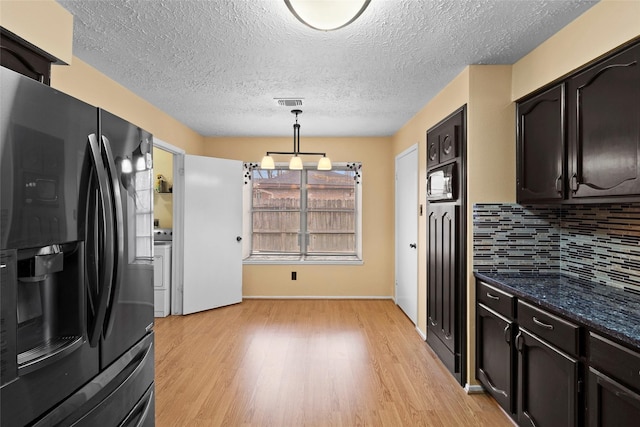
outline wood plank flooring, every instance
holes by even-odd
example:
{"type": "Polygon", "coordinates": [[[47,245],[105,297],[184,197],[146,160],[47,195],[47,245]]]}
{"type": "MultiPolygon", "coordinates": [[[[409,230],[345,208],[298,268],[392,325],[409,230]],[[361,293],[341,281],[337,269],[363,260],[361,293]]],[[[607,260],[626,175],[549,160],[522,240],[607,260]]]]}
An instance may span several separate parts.
{"type": "Polygon", "coordinates": [[[240,304],[191,315],[156,319],[156,426],[175,426],[489,426],[493,427],[513,425],[487,395],[467,395],[448,373],[399,308],[391,300],[245,300],[240,304]]]}

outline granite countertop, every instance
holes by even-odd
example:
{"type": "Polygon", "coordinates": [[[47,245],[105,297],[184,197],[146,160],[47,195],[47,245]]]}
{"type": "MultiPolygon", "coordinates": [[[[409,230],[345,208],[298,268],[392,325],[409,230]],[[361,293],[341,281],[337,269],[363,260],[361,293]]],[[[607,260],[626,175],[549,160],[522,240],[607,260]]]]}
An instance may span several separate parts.
{"type": "Polygon", "coordinates": [[[476,277],[524,300],[535,303],[542,307],[549,309],[586,326],[592,330],[615,338],[640,351],[640,295],[614,287],[586,281],[562,274],[546,273],[535,274],[531,273],[511,273],[507,274],[499,273],[486,273],[474,272],[476,277]]]}

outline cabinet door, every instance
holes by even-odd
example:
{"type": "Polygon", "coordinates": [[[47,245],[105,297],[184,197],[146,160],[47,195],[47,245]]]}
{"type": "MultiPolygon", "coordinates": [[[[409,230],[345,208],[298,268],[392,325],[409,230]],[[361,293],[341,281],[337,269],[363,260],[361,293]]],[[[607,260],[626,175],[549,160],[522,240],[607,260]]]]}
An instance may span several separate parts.
{"type": "Polygon", "coordinates": [[[440,152],[439,135],[434,132],[427,132],[427,166],[430,167],[438,165],[440,161],[440,152]]]}
{"type": "Polygon", "coordinates": [[[427,166],[430,167],[452,160],[459,156],[462,144],[464,117],[464,109],[461,109],[450,116],[427,132],[427,166]]]}
{"type": "Polygon", "coordinates": [[[502,407],[507,413],[515,413],[513,394],[514,384],[514,356],[512,342],[514,327],[515,323],[479,304],[476,311],[477,345],[476,363],[477,367],[477,377],[486,389],[502,407]]]}
{"type": "Polygon", "coordinates": [[[18,40],[11,36],[3,29],[0,32],[0,65],[50,86],[51,63],[52,59],[46,58],[24,42],[18,40]]]}
{"type": "Polygon", "coordinates": [[[565,166],[565,125],[564,102],[564,84],[560,84],[536,96],[518,104],[517,110],[518,124],[517,147],[517,198],[519,202],[546,200],[562,200],[564,196],[565,166]]]}
{"type": "Polygon", "coordinates": [[[457,321],[458,315],[457,311],[458,289],[457,262],[458,249],[457,240],[457,233],[459,213],[459,206],[447,204],[435,204],[431,203],[429,212],[428,245],[428,340],[431,344],[434,335],[441,343],[436,342],[431,346],[438,351],[435,347],[443,345],[451,353],[456,361],[455,354],[459,351],[456,347],[456,335],[458,327],[457,321]]]}
{"type": "Polygon", "coordinates": [[[605,61],[587,69],[569,80],[568,85],[568,96],[570,116],[570,126],[571,168],[570,186],[571,196],[575,198],[601,196],[640,195],[640,45],[636,45],[605,61]]]}
{"type": "Polygon", "coordinates": [[[587,403],[589,418],[589,427],[608,427],[629,426],[636,425],[640,419],[640,395],[594,369],[590,367],[588,381],[589,386],[587,403]]]}
{"type": "Polygon", "coordinates": [[[518,352],[518,391],[518,422],[520,426],[542,427],[551,426],[578,426],[577,411],[578,361],[546,343],[524,330],[520,330],[516,339],[516,344],[518,352]]]}

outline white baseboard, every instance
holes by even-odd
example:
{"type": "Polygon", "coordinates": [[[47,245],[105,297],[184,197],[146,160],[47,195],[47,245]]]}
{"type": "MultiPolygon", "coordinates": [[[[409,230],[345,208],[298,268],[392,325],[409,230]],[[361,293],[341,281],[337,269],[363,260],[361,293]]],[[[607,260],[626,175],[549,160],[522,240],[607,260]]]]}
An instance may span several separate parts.
{"type": "Polygon", "coordinates": [[[480,394],[484,393],[484,388],[480,385],[475,385],[467,383],[466,383],[464,388],[466,393],[469,394],[480,394]]]}
{"type": "Polygon", "coordinates": [[[426,333],[421,330],[417,325],[415,328],[418,333],[425,342],[427,338],[426,336],[426,333]]]}
{"type": "Polygon", "coordinates": [[[316,296],[302,295],[298,296],[290,295],[275,295],[269,296],[267,295],[263,296],[257,295],[259,296],[243,296],[243,299],[331,299],[342,300],[347,299],[370,300],[393,300],[392,296],[316,296]]]}

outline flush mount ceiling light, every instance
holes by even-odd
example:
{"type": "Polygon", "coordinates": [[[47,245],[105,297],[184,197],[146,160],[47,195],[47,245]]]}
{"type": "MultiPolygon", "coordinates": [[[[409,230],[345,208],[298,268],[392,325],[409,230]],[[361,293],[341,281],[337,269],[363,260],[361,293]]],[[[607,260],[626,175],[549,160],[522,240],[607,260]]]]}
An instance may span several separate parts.
{"type": "Polygon", "coordinates": [[[284,0],[286,5],[296,18],[306,25],[314,29],[322,31],[330,31],[339,29],[348,25],[354,21],[362,14],[369,4],[371,0],[284,0]]]}
{"type": "Polygon", "coordinates": [[[302,113],[302,110],[295,109],[290,112],[296,115],[295,123],[293,126],[293,141],[294,149],[290,152],[284,152],[268,151],[261,161],[261,169],[275,169],[275,163],[272,154],[288,155],[292,155],[289,164],[289,169],[294,170],[303,170],[303,164],[300,155],[313,155],[322,156],[317,166],[317,170],[331,170],[332,166],[330,158],[326,156],[326,153],[312,152],[300,152],[300,126],[298,123],[298,115],[302,113]]]}

